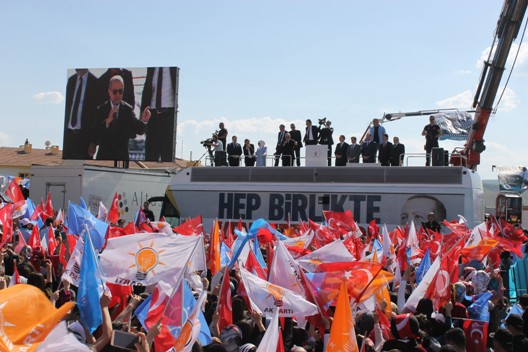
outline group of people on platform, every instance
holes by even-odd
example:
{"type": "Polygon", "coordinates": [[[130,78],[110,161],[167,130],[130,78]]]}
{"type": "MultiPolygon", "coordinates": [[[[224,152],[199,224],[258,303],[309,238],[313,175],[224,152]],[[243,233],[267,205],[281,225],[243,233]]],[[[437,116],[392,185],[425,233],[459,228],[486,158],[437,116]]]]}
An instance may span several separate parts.
{"type": "MultiPolygon", "coordinates": [[[[315,145],[327,145],[328,166],[332,166],[332,159],[335,158],[335,166],[345,166],[356,163],[378,163],[382,166],[402,166],[405,153],[405,145],[400,142],[399,137],[394,136],[391,143],[385,129],[380,123],[379,119],[374,119],[370,128],[366,134],[364,140],[358,142],[356,137],[352,136],[347,144],[345,135],[339,135],[339,143],[334,143],[333,134],[334,130],[331,126],[331,122],[325,119],[319,119],[319,126],[313,125],[311,120],[307,118],[304,137],[292,122],[288,132],[284,124],[280,125],[273,155],[273,166],[297,166],[301,166],[301,158],[300,151],[304,146],[315,145]]],[[[268,149],[264,140],[259,140],[256,149],[249,139],[245,139],[243,145],[239,143],[237,136],[232,136],[231,142],[227,142],[228,132],[224,124],[220,122],[218,131],[213,136],[209,145],[211,157],[214,161],[215,166],[241,166],[240,160],[244,159],[244,166],[266,166],[266,161],[268,154],[268,149]]],[[[438,148],[438,139],[441,133],[440,128],[436,123],[434,116],[430,116],[430,123],[424,127],[422,134],[427,139],[424,148],[426,152],[426,166],[430,166],[431,153],[434,148],[438,148]]]]}

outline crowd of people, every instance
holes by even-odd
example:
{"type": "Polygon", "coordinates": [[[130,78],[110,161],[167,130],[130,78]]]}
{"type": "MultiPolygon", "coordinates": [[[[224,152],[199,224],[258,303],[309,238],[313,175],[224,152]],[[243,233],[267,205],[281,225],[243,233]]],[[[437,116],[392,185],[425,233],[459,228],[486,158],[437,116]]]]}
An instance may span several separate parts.
{"type": "MultiPolygon", "coordinates": [[[[343,135],[338,136],[338,142],[334,142],[333,133],[334,131],[330,121],[325,118],[319,120],[319,126],[314,125],[310,119],[306,119],[306,126],[304,135],[296,128],[295,124],[291,124],[288,132],[284,124],[280,124],[275,149],[270,151],[270,156],[273,155],[272,166],[280,166],[301,166],[301,148],[311,145],[327,145],[327,164],[332,167],[332,159],[335,166],[347,166],[347,164],[364,163],[378,163],[382,166],[402,166],[405,153],[405,145],[400,142],[399,137],[393,137],[391,142],[388,134],[378,119],[373,119],[371,126],[365,135],[363,140],[358,141],[356,136],[350,137],[350,143],[346,143],[347,137],[343,135]]],[[[258,141],[258,149],[253,145],[249,139],[245,139],[243,145],[239,144],[237,136],[232,136],[231,142],[227,142],[228,132],[224,124],[220,122],[218,131],[207,145],[210,149],[211,158],[216,166],[240,166],[243,158],[245,166],[266,166],[266,161],[268,154],[268,148],[263,140],[258,141]]],[[[430,166],[432,150],[439,147],[438,140],[441,134],[440,128],[435,121],[435,117],[431,115],[429,119],[430,123],[425,126],[422,133],[426,140],[424,147],[426,155],[426,166],[430,166]]]]}
{"type": "MultiPolygon", "coordinates": [[[[209,234],[204,232],[201,220],[191,219],[173,228],[162,221],[156,222],[146,203],[134,223],[100,215],[99,221],[107,220],[106,243],[129,236],[157,234],[160,238],[171,235],[175,242],[181,236],[202,236],[207,270],[185,274],[185,280],[196,298],[202,294],[206,298],[201,310],[205,323],[199,327],[205,336],[190,338],[191,346],[181,347],[181,351],[220,351],[237,352],[260,351],[435,351],[526,351],[528,347],[528,294],[521,295],[516,302],[510,298],[509,270],[515,261],[524,260],[526,236],[519,228],[492,219],[472,229],[462,222],[443,222],[443,230],[431,212],[427,221],[415,227],[413,222],[389,232],[373,222],[361,233],[350,212],[325,212],[325,224],[307,223],[273,226],[262,219],[250,223],[215,223],[209,234]],[[295,313],[297,303],[313,309],[305,315],[295,313]],[[342,320],[343,303],[351,318],[342,320]],[[271,297],[272,309],[261,302],[271,297]],[[267,293],[262,297],[256,292],[259,288],[267,293]],[[281,327],[277,332],[272,327],[275,323],[281,327]],[[349,329],[343,338],[342,328],[349,329]],[[250,286],[258,280],[258,287],[250,286]]],[[[78,290],[64,274],[72,261],[77,260],[77,271],[82,272],[85,261],[75,257],[74,248],[81,237],[70,229],[73,220],[64,221],[63,211],[54,211],[50,201],[37,207],[31,214],[20,215],[9,201],[11,194],[3,202],[0,262],[2,271],[0,278],[0,306],[7,304],[2,295],[18,285],[35,285],[57,309],[69,302],[82,303],[76,298],[78,290]],[[11,209],[11,222],[6,220],[5,209],[11,209]]],[[[63,319],[81,346],[98,351],[120,351],[110,343],[116,330],[129,332],[139,338],[135,350],[140,351],[165,351],[171,318],[169,312],[150,326],[141,320],[139,311],[147,299],[155,300],[157,286],[112,285],[109,281],[100,298],[102,324],[94,331],[87,330],[79,310],[75,307],[63,319]]],[[[181,346],[177,335],[169,339],[171,346],[181,346]]],[[[155,310],[153,301],[148,311],[155,310]]],[[[25,307],[18,307],[22,315],[25,307]]]]}

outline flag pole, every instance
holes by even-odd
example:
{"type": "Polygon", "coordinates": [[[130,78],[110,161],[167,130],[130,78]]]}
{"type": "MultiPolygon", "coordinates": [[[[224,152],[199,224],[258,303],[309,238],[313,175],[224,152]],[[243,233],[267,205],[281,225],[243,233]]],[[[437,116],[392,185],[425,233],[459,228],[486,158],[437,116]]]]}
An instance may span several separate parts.
{"type": "MultiPolygon", "coordinates": [[[[183,279],[188,270],[188,262],[190,258],[192,258],[197,247],[199,242],[204,242],[200,241],[196,241],[196,243],[193,248],[191,253],[188,258],[184,268],[179,276],[175,286],[174,287],[169,297],[168,301],[170,301],[174,295],[177,291],[179,286],[183,284],[183,279]]],[[[168,304],[166,304],[162,314],[162,318],[164,316],[168,307],[168,304]]],[[[183,309],[182,311],[182,317],[183,315],[183,309]]]]}
{"type": "Polygon", "coordinates": [[[86,235],[85,237],[87,237],[91,247],[98,273],[99,273],[99,278],[101,282],[101,286],[102,286],[104,292],[106,293],[106,291],[105,286],[106,288],[105,282],[102,277],[98,259],[95,254],[95,253],[88,226],[85,224],[84,224],[86,235]]]}

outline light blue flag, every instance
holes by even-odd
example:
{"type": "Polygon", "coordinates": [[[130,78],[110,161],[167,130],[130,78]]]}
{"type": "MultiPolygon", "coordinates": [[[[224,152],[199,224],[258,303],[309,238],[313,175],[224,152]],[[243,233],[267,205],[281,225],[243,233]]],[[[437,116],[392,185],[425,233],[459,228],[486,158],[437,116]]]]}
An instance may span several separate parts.
{"type": "Polygon", "coordinates": [[[80,206],[84,209],[88,210],[88,208],[82,196],[80,196],[80,206]]]}
{"type": "Polygon", "coordinates": [[[476,295],[474,300],[472,304],[467,308],[468,312],[469,319],[483,321],[489,321],[490,315],[488,307],[488,300],[492,297],[492,293],[490,291],[486,291],[486,292],[476,295]]]}
{"type": "Polygon", "coordinates": [[[221,245],[220,257],[221,263],[221,267],[223,267],[229,264],[230,259],[228,255],[228,253],[231,253],[231,250],[222,240],[221,245]]]}
{"type": "MultiPolygon", "coordinates": [[[[186,320],[194,308],[196,301],[192,292],[187,283],[184,283],[184,297],[183,308],[184,319],[186,320]]],[[[202,345],[207,345],[213,342],[212,340],[207,322],[201,310],[199,314],[200,328],[200,333],[198,338],[202,345]]],[[[144,328],[148,331],[147,327],[145,325],[145,321],[147,318],[151,303],[152,294],[146,300],[137,307],[134,313],[144,328]]],[[[169,330],[176,339],[179,335],[181,327],[168,326],[169,330]]]]}
{"type": "Polygon", "coordinates": [[[430,254],[430,249],[428,248],[425,253],[423,258],[417,270],[416,275],[416,283],[419,284],[422,280],[431,265],[430,254]]]}
{"type": "Polygon", "coordinates": [[[263,257],[262,253],[260,249],[260,245],[258,239],[258,237],[255,237],[254,240],[254,246],[253,250],[255,254],[257,260],[262,268],[267,269],[267,265],[266,262],[263,257]]]}
{"type": "Polygon", "coordinates": [[[72,202],[69,202],[68,213],[68,217],[69,233],[76,234],[79,236],[84,237],[87,226],[94,247],[100,251],[104,245],[106,232],[107,232],[108,224],[98,219],[86,209],[84,209],[72,202]]]}
{"type": "Polygon", "coordinates": [[[237,237],[233,245],[233,253],[231,261],[229,264],[229,268],[233,267],[242,251],[246,243],[251,239],[256,239],[258,233],[261,228],[266,228],[272,232],[276,236],[281,240],[288,238],[281,234],[271,226],[268,222],[261,218],[259,218],[253,222],[247,234],[241,232],[235,229],[234,231],[237,237]]]}
{"type": "Polygon", "coordinates": [[[93,247],[91,242],[89,236],[85,236],[84,250],[82,256],[79,280],[77,303],[80,313],[80,321],[92,334],[102,323],[102,313],[100,305],[100,297],[102,293],[101,280],[101,274],[98,267],[93,247]]]}

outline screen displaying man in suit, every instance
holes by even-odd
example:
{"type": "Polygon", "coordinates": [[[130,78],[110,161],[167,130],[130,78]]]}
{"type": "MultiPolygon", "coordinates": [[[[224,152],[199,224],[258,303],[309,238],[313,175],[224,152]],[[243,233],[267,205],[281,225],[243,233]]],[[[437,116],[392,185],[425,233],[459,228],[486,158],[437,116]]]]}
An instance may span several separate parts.
{"type": "Polygon", "coordinates": [[[148,107],[151,113],[151,118],[146,128],[145,153],[145,161],[156,161],[169,162],[174,161],[175,147],[175,125],[177,109],[177,93],[179,69],[176,67],[152,67],[147,69],[147,73],[143,89],[141,100],[141,112],[148,107]]]}
{"type": "Polygon", "coordinates": [[[63,159],[78,159],[82,160],[91,159],[88,151],[92,135],[91,136],[97,108],[98,92],[98,85],[97,78],[87,69],[82,69],[76,69],[74,74],[68,79],[66,90],[66,102],[64,131],[63,148],[63,159]]]}
{"type": "Polygon", "coordinates": [[[98,107],[97,111],[92,144],[91,143],[89,154],[94,156],[96,146],[98,146],[96,159],[102,160],[129,161],[129,156],[128,145],[129,139],[133,138],[144,133],[146,124],[149,120],[151,115],[149,109],[145,109],[142,114],[140,121],[136,117],[132,106],[123,100],[125,85],[123,78],[120,76],[114,76],[109,80],[108,93],[109,99],[103,104],[98,107]]]}

